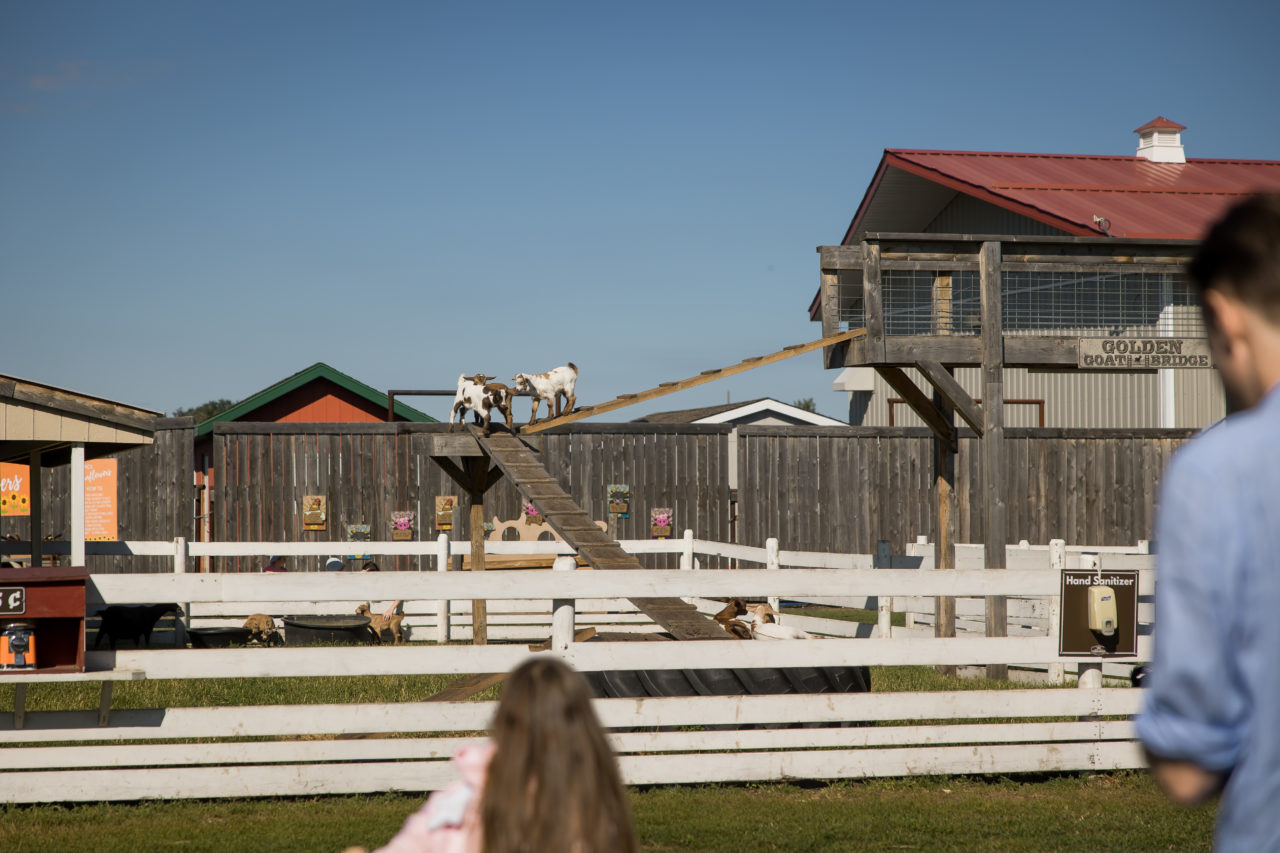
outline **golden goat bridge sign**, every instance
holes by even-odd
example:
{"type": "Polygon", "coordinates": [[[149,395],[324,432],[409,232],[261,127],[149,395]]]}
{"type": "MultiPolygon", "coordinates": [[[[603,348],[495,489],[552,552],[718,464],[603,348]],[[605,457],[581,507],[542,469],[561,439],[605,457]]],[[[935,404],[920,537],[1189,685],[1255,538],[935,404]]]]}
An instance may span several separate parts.
{"type": "Polygon", "coordinates": [[[1154,369],[1177,368],[1211,368],[1212,364],[1207,340],[1195,338],[1164,338],[1119,337],[1115,338],[1081,338],[1079,344],[1078,367],[1084,369],[1154,369]]]}

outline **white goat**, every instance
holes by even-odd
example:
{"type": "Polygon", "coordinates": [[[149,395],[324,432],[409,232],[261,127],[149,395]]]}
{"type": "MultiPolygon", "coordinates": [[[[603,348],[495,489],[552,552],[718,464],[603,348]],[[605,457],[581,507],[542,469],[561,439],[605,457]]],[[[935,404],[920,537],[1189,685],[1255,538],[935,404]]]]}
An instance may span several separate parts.
{"type": "Polygon", "coordinates": [[[770,640],[775,639],[811,639],[812,635],[800,629],[779,624],[776,620],[779,614],[769,604],[765,603],[754,608],[754,623],[752,627],[753,638],[770,640]]]}
{"type": "Polygon", "coordinates": [[[533,399],[533,407],[529,424],[535,424],[540,403],[544,399],[547,403],[548,416],[558,417],[572,411],[576,402],[575,387],[579,369],[571,362],[564,366],[558,367],[546,373],[536,374],[517,373],[512,380],[517,392],[529,390],[533,399]],[[561,405],[562,395],[566,399],[562,412],[561,405]]]}
{"type": "Polygon", "coordinates": [[[515,432],[511,411],[511,402],[512,392],[505,384],[489,382],[490,377],[483,374],[477,374],[471,377],[460,375],[450,420],[450,432],[454,432],[455,418],[460,424],[466,410],[471,410],[477,424],[483,424],[485,437],[491,434],[490,424],[493,408],[504,414],[508,430],[515,432]]]}

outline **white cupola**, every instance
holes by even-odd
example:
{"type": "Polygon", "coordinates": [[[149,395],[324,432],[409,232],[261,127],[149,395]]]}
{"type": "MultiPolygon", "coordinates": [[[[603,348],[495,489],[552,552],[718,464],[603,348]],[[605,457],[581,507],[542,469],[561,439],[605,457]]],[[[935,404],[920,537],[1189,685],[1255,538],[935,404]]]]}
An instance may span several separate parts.
{"type": "Polygon", "coordinates": [[[1186,163],[1186,158],[1179,134],[1187,127],[1160,116],[1134,130],[1140,136],[1136,155],[1158,163],[1186,163]]]}

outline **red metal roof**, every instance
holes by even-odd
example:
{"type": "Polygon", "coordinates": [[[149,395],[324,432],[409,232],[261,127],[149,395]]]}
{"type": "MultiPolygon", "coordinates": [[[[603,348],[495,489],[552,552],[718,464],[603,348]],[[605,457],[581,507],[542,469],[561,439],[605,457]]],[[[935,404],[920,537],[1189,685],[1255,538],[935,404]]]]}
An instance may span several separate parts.
{"type": "Polygon", "coordinates": [[[1141,157],[909,150],[886,150],[879,169],[845,237],[852,239],[875,202],[875,196],[887,170],[897,169],[989,202],[1076,236],[1105,235],[1121,238],[1198,239],[1229,204],[1260,191],[1280,191],[1280,161],[1188,159],[1186,163],[1155,163],[1141,157]],[[1095,216],[1106,220],[1106,230],[1095,222],[1095,216]]]}
{"type": "Polygon", "coordinates": [[[1134,133],[1141,133],[1148,130],[1172,130],[1181,131],[1186,129],[1186,127],[1166,118],[1162,116],[1161,115],[1143,125],[1134,131],[1134,133]]]}

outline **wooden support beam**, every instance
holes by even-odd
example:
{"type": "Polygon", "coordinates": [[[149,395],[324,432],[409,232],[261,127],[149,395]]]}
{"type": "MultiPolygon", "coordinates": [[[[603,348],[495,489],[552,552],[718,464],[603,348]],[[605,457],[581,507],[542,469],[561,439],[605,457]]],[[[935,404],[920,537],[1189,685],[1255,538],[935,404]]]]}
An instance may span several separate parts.
{"type": "Polygon", "coordinates": [[[878,366],[877,370],[884,379],[925,422],[939,439],[946,442],[948,446],[954,449],[956,441],[955,429],[950,419],[944,417],[934,405],[933,401],[909,378],[901,368],[894,367],[878,366]]]}
{"type": "MultiPolygon", "coordinates": [[[[1004,364],[1001,286],[1001,245],[997,242],[983,242],[979,253],[982,339],[983,427],[982,448],[983,470],[985,564],[988,569],[1003,569],[1006,565],[1007,524],[1005,495],[1006,481],[1003,411],[1004,407],[1003,378],[1004,364]]],[[[986,633],[990,638],[1007,636],[1007,598],[988,595],[986,602],[986,633]]],[[[1007,680],[1008,666],[1003,664],[991,664],[987,668],[988,678],[1007,680]]]]}
{"type": "Polygon", "coordinates": [[[834,245],[818,246],[817,250],[820,255],[820,262],[822,270],[855,269],[862,267],[861,247],[857,246],[834,245]]]}
{"type": "MultiPolygon", "coordinates": [[[[485,518],[483,496],[489,485],[489,460],[484,457],[471,457],[464,460],[470,483],[468,490],[470,501],[469,524],[471,551],[470,571],[485,571],[485,543],[483,526],[485,518]]],[[[487,603],[483,600],[472,600],[473,644],[480,645],[487,645],[487,603]]]]}
{"type": "Polygon", "coordinates": [[[431,456],[432,461],[439,465],[446,474],[458,485],[464,489],[469,489],[471,485],[469,475],[456,463],[451,458],[443,456],[431,456]]]}
{"type": "Polygon", "coordinates": [[[916,363],[916,367],[935,389],[935,405],[940,397],[950,409],[954,409],[980,438],[983,434],[983,407],[975,401],[960,384],[949,370],[934,360],[924,360],[916,363]]]}
{"type": "MultiPolygon", "coordinates": [[[[837,272],[823,269],[820,286],[822,335],[825,339],[838,333],[840,321],[839,292],[839,277],[837,272]]],[[[823,348],[823,360],[825,369],[834,369],[843,366],[848,350],[848,340],[823,348]]]]}
{"type": "Polygon", "coordinates": [[[885,335],[885,328],[881,282],[880,245],[864,242],[860,245],[863,261],[864,312],[866,323],[866,333],[870,354],[882,360],[885,335]]]}
{"type": "MultiPolygon", "coordinates": [[[[954,533],[956,513],[955,501],[956,447],[935,436],[933,443],[934,453],[936,504],[935,532],[936,552],[935,568],[942,570],[955,569],[955,554],[954,533]]],[[[935,636],[939,638],[954,638],[956,634],[956,599],[952,596],[937,596],[935,600],[935,636]]],[[[933,403],[948,424],[954,422],[953,411],[948,399],[939,391],[936,382],[933,403]]],[[[958,669],[954,666],[942,665],[936,668],[944,675],[955,676],[958,669]]],[[[954,378],[946,368],[940,368],[953,382],[954,378]]]]}

